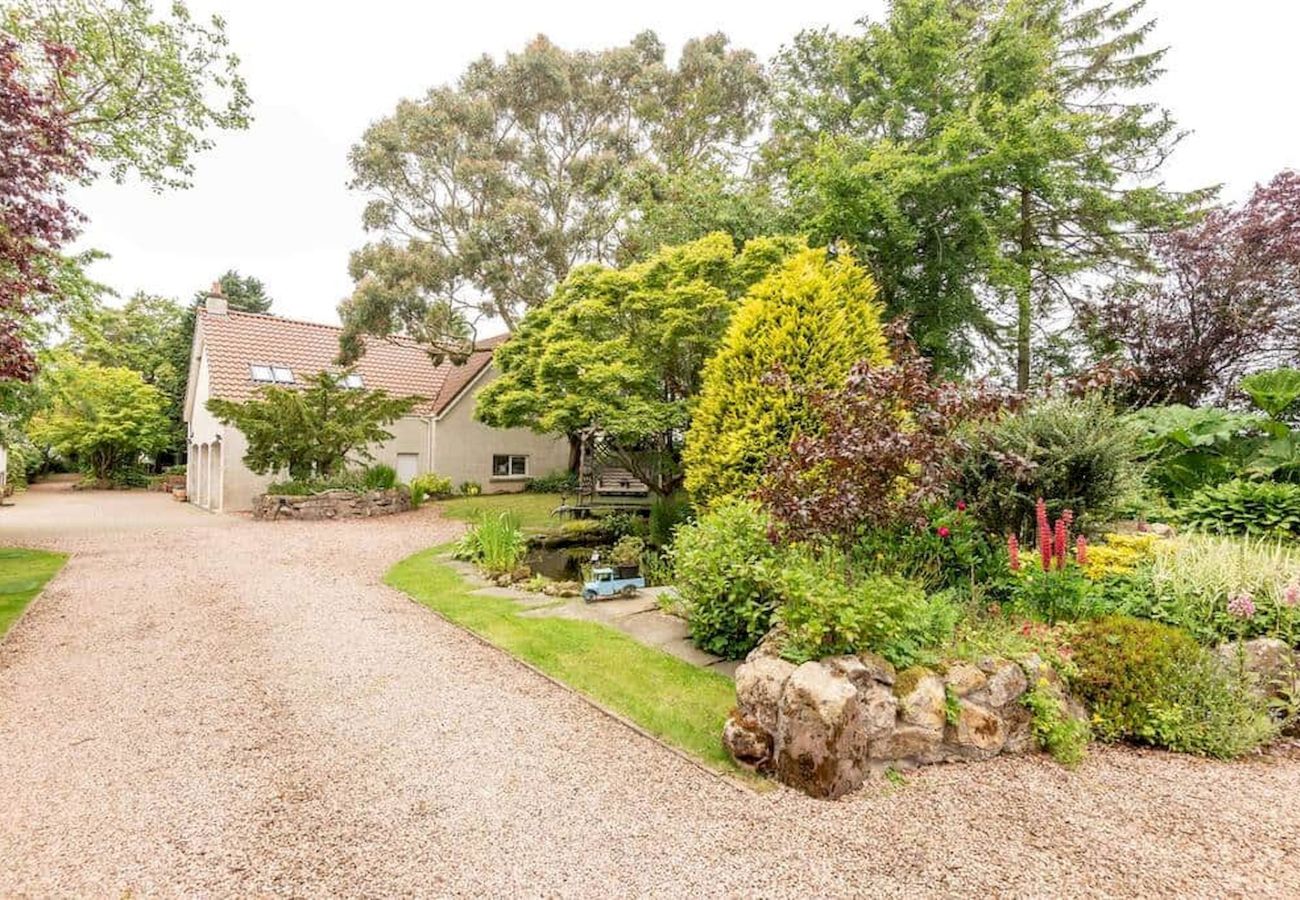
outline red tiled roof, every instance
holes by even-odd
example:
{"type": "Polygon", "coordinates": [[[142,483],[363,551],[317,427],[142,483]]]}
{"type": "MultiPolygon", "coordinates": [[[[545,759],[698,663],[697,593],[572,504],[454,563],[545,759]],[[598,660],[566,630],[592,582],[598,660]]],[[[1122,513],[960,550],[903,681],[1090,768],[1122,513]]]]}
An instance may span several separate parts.
{"type": "MultiPolygon", "coordinates": [[[[251,398],[262,384],[252,380],[250,365],[272,365],[289,367],[299,383],[320,371],[336,371],[341,328],[269,315],[233,311],[218,315],[199,308],[198,328],[208,353],[211,397],[241,402],[251,398]]],[[[381,389],[396,396],[414,396],[422,398],[413,410],[418,415],[440,414],[490,361],[493,349],[503,338],[484,339],[465,364],[457,366],[448,361],[436,366],[422,347],[412,339],[400,337],[384,338],[366,337],[366,351],[354,367],[367,389],[381,389]]]]}

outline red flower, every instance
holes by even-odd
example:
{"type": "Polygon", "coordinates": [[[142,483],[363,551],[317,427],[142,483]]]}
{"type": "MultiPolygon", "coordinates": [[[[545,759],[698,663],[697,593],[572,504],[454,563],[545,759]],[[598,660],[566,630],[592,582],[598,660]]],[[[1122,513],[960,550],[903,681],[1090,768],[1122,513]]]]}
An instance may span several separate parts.
{"type": "Polygon", "coordinates": [[[964,500],[959,500],[956,504],[956,509],[959,511],[966,511],[967,505],[964,500]]]}
{"type": "Polygon", "coordinates": [[[1011,571],[1020,571],[1019,543],[1016,534],[1011,534],[1008,539],[1008,547],[1009,563],[1011,571]]]}
{"type": "Polygon", "coordinates": [[[950,529],[946,526],[940,526],[937,531],[938,536],[945,539],[950,536],[950,529]]]}

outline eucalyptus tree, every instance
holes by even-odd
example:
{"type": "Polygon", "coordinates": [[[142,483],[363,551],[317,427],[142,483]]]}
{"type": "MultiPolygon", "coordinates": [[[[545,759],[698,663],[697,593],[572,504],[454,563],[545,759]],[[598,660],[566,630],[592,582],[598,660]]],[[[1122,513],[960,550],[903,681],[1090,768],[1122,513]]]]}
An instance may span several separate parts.
{"type": "Polygon", "coordinates": [[[567,51],[541,36],[499,61],[486,56],[471,64],[455,84],[435,87],[419,100],[402,100],[392,114],[373,124],[352,151],[353,187],[370,195],[363,223],[377,238],[352,254],[353,294],[342,303],[345,359],[361,353],[360,334],[405,332],[426,343],[435,357],[464,355],[472,345],[475,327],[485,317],[497,318],[513,331],[526,311],[543,303],[576,264],[614,261],[637,217],[632,208],[634,190],[654,189],[673,174],[726,170],[759,124],[765,81],[758,60],[748,51],[731,49],[722,34],[687,42],[676,66],[666,63],[664,44],[648,31],[627,45],[599,51],[567,51]]]}

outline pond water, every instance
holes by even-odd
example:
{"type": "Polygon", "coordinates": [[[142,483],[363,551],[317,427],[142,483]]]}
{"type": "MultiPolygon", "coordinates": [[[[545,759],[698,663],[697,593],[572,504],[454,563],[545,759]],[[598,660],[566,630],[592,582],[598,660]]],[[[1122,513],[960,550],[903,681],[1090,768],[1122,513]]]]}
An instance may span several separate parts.
{"type": "Polygon", "coordinates": [[[536,547],[530,549],[524,559],[524,563],[535,573],[557,581],[582,581],[582,566],[589,565],[595,547],[586,546],[556,548],[536,547]]]}

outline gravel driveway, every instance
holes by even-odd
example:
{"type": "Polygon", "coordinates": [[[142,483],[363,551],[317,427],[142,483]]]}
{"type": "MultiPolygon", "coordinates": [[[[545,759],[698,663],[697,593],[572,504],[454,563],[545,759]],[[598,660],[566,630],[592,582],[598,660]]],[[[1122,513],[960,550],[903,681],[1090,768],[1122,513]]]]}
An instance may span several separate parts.
{"type": "Polygon", "coordinates": [[[0,647],[0,896],[209,894],[522,895],[1144,895],[1300,895],[1300,761],[1272,758],[1228,765],[1150,752],[1099,750],[1073,774],[1037,758],[931,768],[898,788],[879,781],[845,801],[823,804],[779,788],[760,795],[704,773],[379,584],[390,563],[457,530],[433,510],[372,522],[261,524],[237,516],[213,517],[154,494],[84,494],[35,490],[0,512],[0,541],[69,550],[75,556],[0,647]]]}

